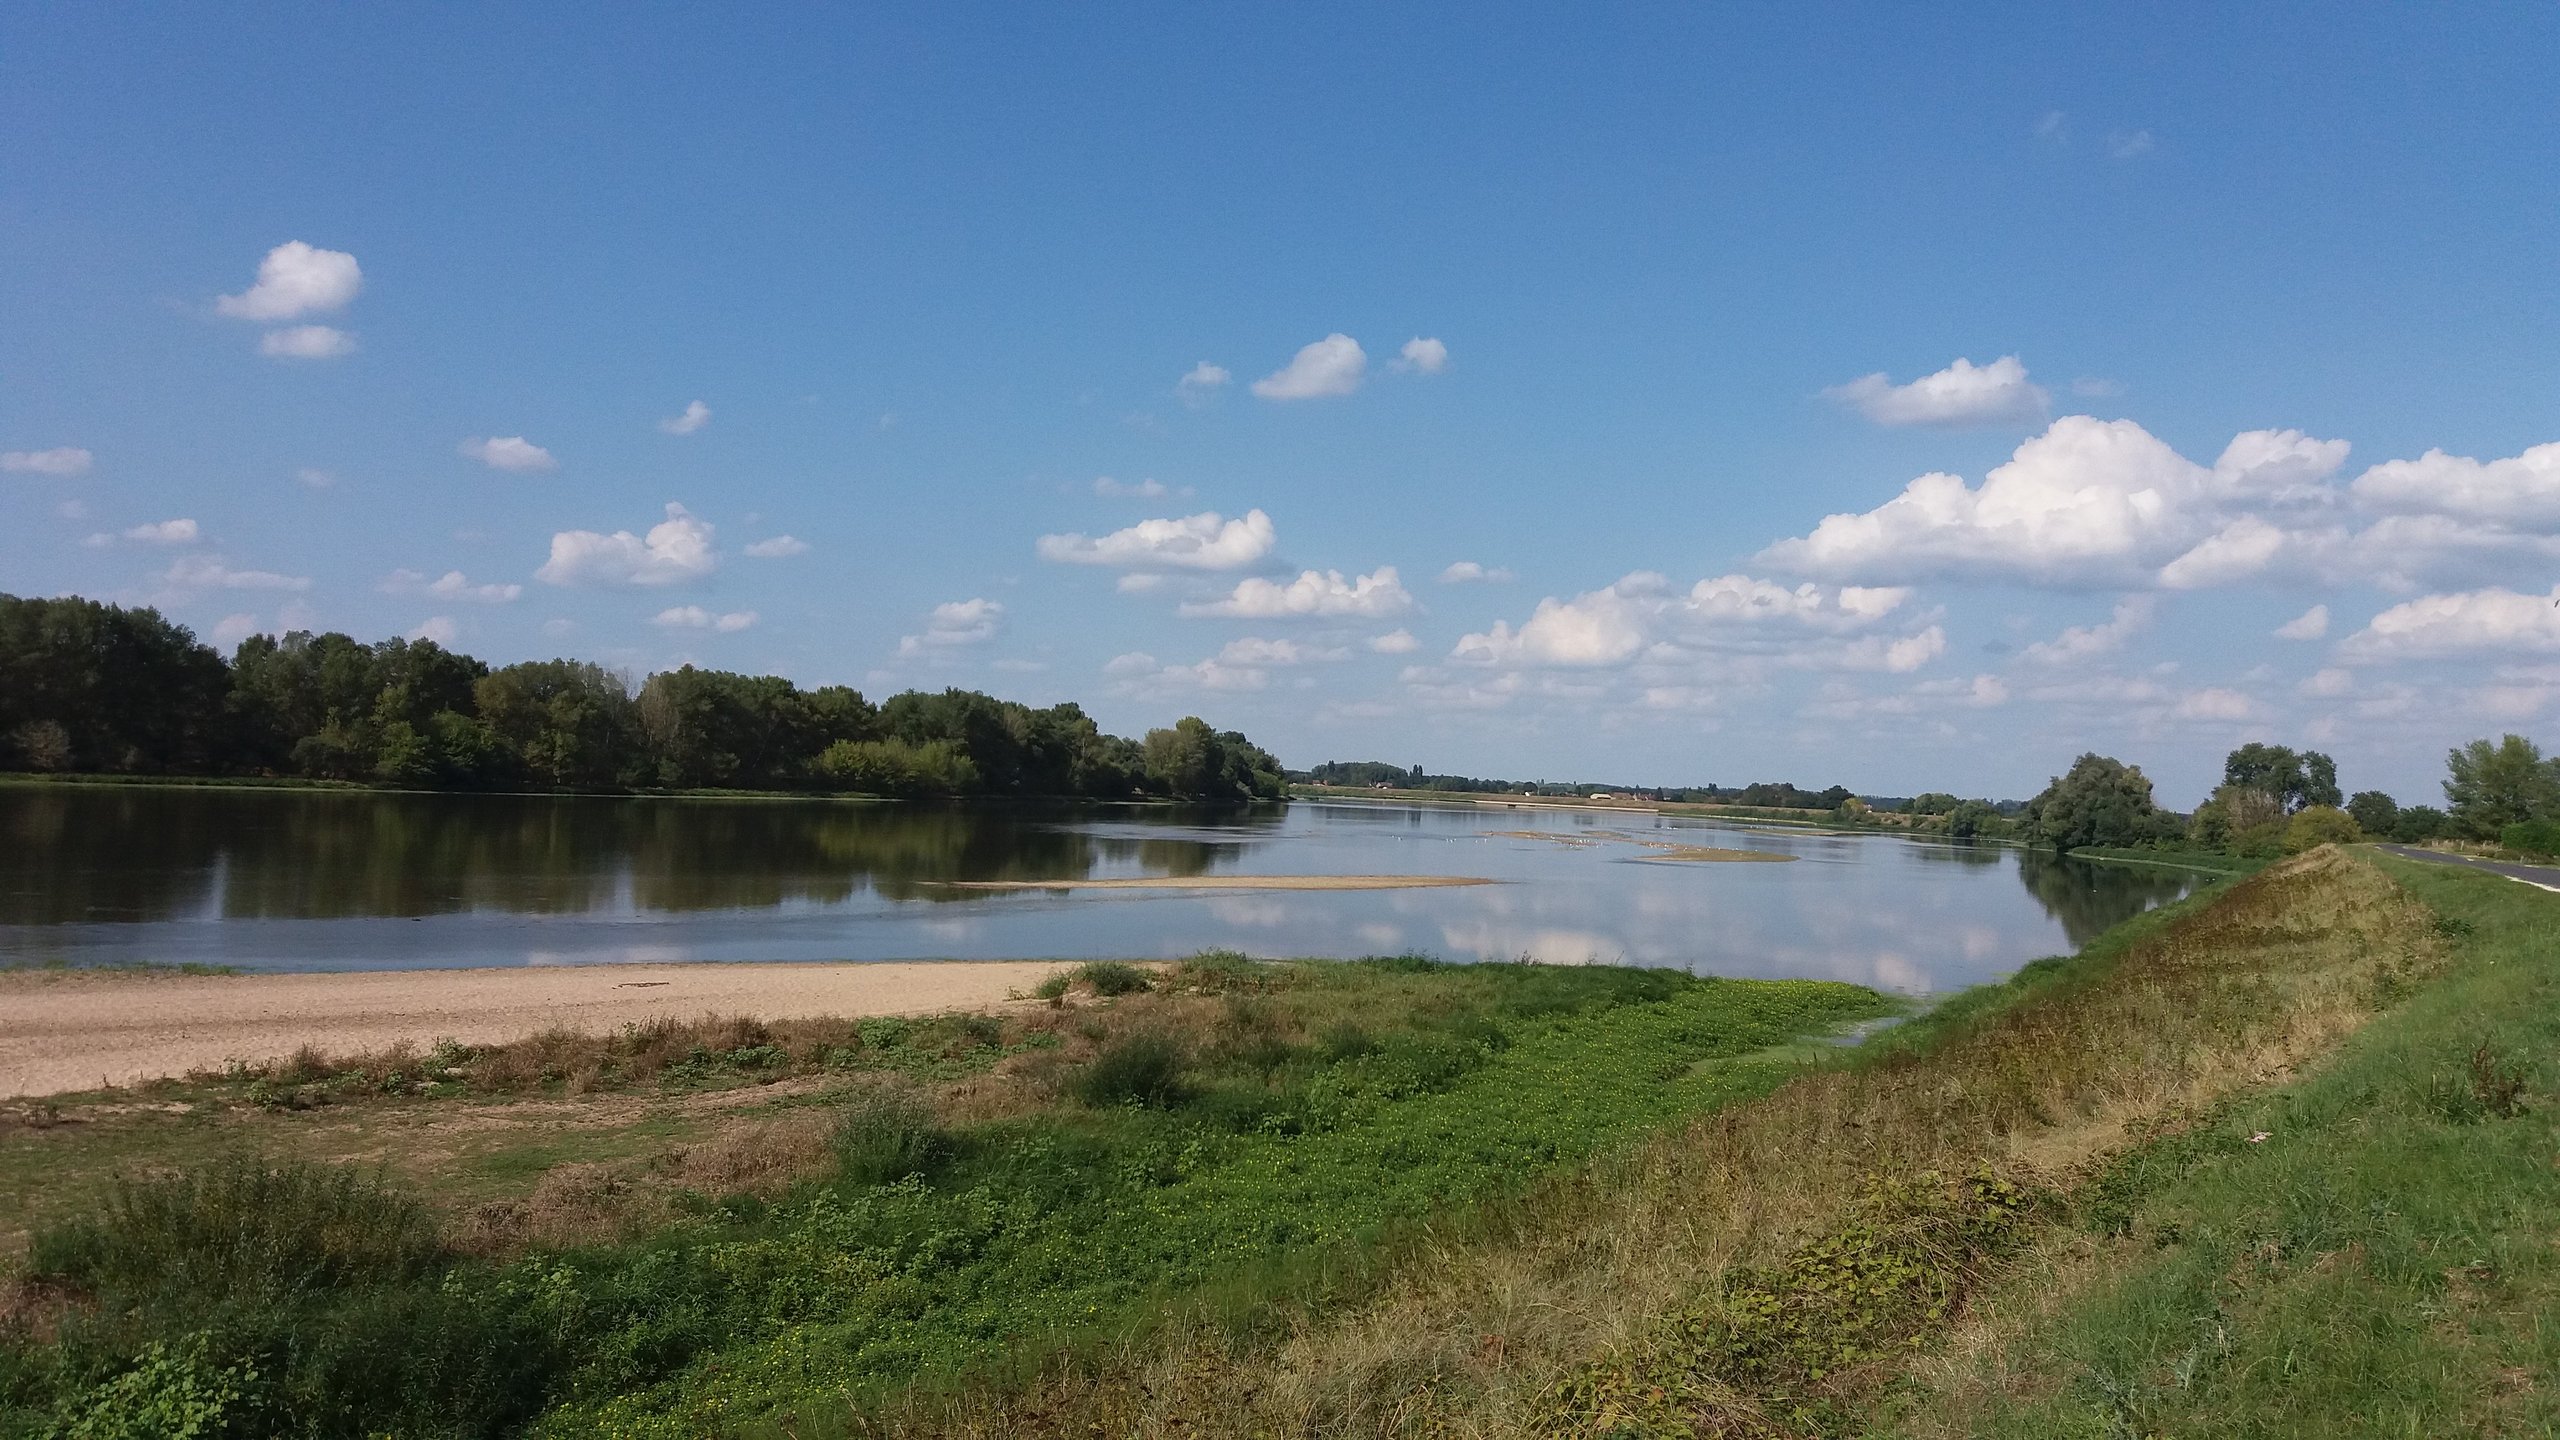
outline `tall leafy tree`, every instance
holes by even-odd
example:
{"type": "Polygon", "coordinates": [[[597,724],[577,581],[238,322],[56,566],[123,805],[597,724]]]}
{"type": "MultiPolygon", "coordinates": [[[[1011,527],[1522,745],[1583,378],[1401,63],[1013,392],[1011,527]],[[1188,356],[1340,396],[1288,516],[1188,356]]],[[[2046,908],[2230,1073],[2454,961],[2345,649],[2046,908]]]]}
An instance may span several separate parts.
{"type": "Polygon", "coordinates": [[[2482,839],[2495,838],[2506,826],[2535,820],[2560,818],[2560,759],[2546,759],[2532,739],[2508,732],[2496,744],[2481,738],[2449,752],[2444,791],[2451,820],[2464,835],[2482,839]]]}
{"type": "Polygon", "coordinates": [[[2114,847],[2135,846],[2178,836],[2181,828],[2176,817],[2161,811],[2154,801],[2152,784],[2139,768],[2089,752],[2079,757],[2065,775],[2054,778],[2045,790],[2029,801],[2023,816],[2028,837],[2062,851],[2093,846],[2114,847]]]}
{"type": "Polygon", "coordinates": [[[2334,759],[2319,751],[2297,752],[2288,747],[2252,742],[2230,752],[2226,759],[2224,785],[2258,791],[2270,797],[2287,815],[2311,805],[2337,807],[2344,802],[2337,781],[2334,759]]]}

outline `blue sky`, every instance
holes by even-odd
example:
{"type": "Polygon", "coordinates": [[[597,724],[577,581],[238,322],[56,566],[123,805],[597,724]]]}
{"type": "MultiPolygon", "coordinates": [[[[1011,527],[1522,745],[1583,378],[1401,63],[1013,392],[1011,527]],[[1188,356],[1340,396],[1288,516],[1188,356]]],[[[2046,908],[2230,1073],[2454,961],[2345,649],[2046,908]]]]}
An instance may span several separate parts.
{"type": "Polygon", "coordinates": [[[1124,731],[1194,712],[1255,735],[1292,764],[1371,756],[1466,772],[2026,794],[2088,747],[2140,762],[2183,807],[2245,738],[2328,748],[2349,785],[2431,800],[2446,745],[2560,715],[2560,447],[2560,323],[2560,140],[2547,93],[2560,16],[2549,7],[1623,8],[775,7],[716,23],[675,7],[16,7],[0,21],[0,589],[156,603],[209,638],[291,626],[434,635],[494,662],[575,653],[641,673],[685,661],[886,690],[951,684],[1086,706],[1124,731]]]}

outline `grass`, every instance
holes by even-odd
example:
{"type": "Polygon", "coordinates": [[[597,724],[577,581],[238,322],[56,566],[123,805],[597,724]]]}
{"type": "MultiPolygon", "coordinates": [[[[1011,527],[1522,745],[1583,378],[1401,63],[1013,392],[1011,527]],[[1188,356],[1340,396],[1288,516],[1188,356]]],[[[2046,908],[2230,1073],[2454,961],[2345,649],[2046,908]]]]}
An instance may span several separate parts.
{"type": "Polygon", "coordinates": [[[2040,1235],[1970,1339],[1920,1372],[1921,1385],[1891,1419],[1901,1435],[2072,1436],[2147,1435],[2287,1436],[2544,1435],[2560,1432],[2560,1332],[2548,1318],[2560,1313],[2560,1173],[2553,1165],[2554,1085],[2560,1081],[2560,900],[2486,874],[2383,860],[2392,877],[2432,910],[2454,960],[2447,976],[2350,1040],[2316,1074],[2234,1106],[2188,1136],[2129,1157],[2123,1194],[2040,1235]]]}
{"type": "MultiPolygon", "coordinates": [[[[66,1262],[79,1222],[40,1228],[0,1368],[0,1435],[123,1423],[155,1406],[212,1413],[200,1433],[302,1434],[693,1434],[725,1417],[786,1416],[819,1392],[878,1410],[922,1381],[959,1386],[1032,1370],[1063,1351],[1144,1335],[1174,1314],[1246,1314],[1346,1283],[1420,1227],[1448,1222],[1684,1114],[1777,1084],[1797,1063],[1766,1052],[1797,1035],[1890,1008],[1869,991],[1812,982],[1714,982],[1663,972],[1523,966],[1446,967],[1418,958],[1276,966],[1214,955],[1145,976],[1145,989],[1016,1011],[976,1035],[988,1064],[876,1066],[818,1075],[798,1142],[820,1157],[778,1187],[685,1186],[648,1227],[614,1222],[638,1176],[592,1162],[550,1165],[508,1223],[449,1217],[424,1268],[274,1293],[240,1289],[215,1301],[121,1291],[102,1271],[66,1262]]],[[[634,1085],[641,1055],[678,1056],[655,1071],[664,1087],[693,1047],[551,1037],[506,1054],[453,1057],[446,1085],[517,1095],[513,1105],[632,1105],[639,1096],[569,1088],[587,1073],[634,1085]]],[[[326,1106],[246,1113],[274,1126],[478,1101],[419,1095],[401,1086],[349,1083],[326,1106]]],[[[372,1072],[306,1056],[312,1086],[372,1072]]]]}
{"type": "Polygon", "coordinates": [[[1853,1434],[1908,1382],[1912,1367],[1979,1311],[2048,1224],[2144,1146],[2215,1129],[2223,1106],[2313,1061],[2447,963],[2448,949],[2427,914],[2372,868],[2330,850],[2123,925],[2072,960],[2034,964],[2007,984],[1967,994],[1762,1098],[1731,1105],[1531,1193],[1501,1226],[1428,1247],[1356,1304],[1311,1312],[1249,1344],[1208,1323],[1060,1368],[1022,1388],[916,1402],[890,1424],[854,1415],[792,1433],[1011,1435],[1223,1433],[1597,1436],[1853,1434]]]}

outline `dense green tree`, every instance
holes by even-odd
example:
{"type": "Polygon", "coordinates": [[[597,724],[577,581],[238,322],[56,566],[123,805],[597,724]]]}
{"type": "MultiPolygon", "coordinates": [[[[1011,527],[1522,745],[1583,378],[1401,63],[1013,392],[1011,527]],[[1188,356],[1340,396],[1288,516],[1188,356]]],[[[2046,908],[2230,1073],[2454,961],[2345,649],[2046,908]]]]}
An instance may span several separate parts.
{"type": "Polygon", "coordinates": [[[1942,792],[1927,792],[1913,798],[1903,807],[1908,813],[1927,816],[1953,813],[1962,803],[1955,795],[1942,792]]]}
{"type": "Polygon", "coordinates": [[[2315,751],[2297,752],[2287,747],[2252,742],[2230,752],[2226,759],[2224,785],[2255,790],[2270,796],[2287,815],[2308,806],[2339,806],[2343,798],[2337,784],[2335,764],[2331,756],[2315,751]]]}
{"type": "Polygon", "coordinates": [[[229,679],[220,656],[153,609],[126,609],[77,598],[29,599],[0,595],[0,763],[52,770],[188,773],[212,770],[227,758],[229,725],[224,703],[229,679]]]}
{"type": "Polygon", "coordinates": [[[1218,732],[1197,717],[1186,717],[1171,728],[1151,731],[1144,740],[1144,772],[1151,787],[1173,797],[1216,800],[1277,798],[1286,792],[1286,782],[1276,761],[1237,732],[1218,732]]]}
{"type": "Polygon", "coordinates": [[[2362,831],[2371,836],[2386,837],[2394,833],[2398,823],[2400,809],[2391,796],[2381,791],[2357,792],[2347,803],[2345,809],[2362,831]]]}
{"type": "Polygon", "coordinates": [[[2005,828],[2005,823],[1991,806],[1978,800],[1967,800],[1956,803],[1947,813],[1946,833],[1953,838],[1968,838],[1997,835],[2005,828]]]}
{"type": "Polygon", "coordinates": [[[2182,829],[2176,817],[2160,810],[2154,802],[2152,784],[2138,768],[2088,752],[2077,759],[2069,772],[2055,779],[2027,805],[2023,821],[2029,838],[2062,851],[2093,846],[2126,847],[2176,838],[2182,829]]]}
{"type": "Polygon", "coordinates": [[[2452,819],[2442,810],[2432,806],[2414,805],[2399,808],[2391,833],[2392,840],[2404,843],[2415,844],[2455,834],[2452,819]]]}
{"type": "Polygon", "coordinates": [[[1257,799],[1285,793],[1278,763],[1244,737],[1188,718],[1152,747],[1106,733],[1074,703],[1038,709],[966,690],[901,694],[878,706],[844,685],[803,691],[786,679],[686,668],[650,676],[635,695],[626,680],[593,664],[562,659],[496,669],[425,639],[363,643],[337,632],[250,636],[229,662],[153,611],[71,600],[0,599],[0,769],[273,773],[430,788],[665,786],[865,789],[876,793],[1257,799]]]}
{"type": "Polygon", "coordinates": [[[496,670],[474,684],[474,696],[479,716],[515,754],[528,776],[541,783],[556,786],[605,786],[637,779],[644,761],[637,707],[623,679],[592,663],[561,659],[521,663],[496,670]]]}
{"type": "Polygon", "coordinates": [[[2533,740],[2510,732],[2494,744],[2484,738],[2450,751],[2444,790],[2451,819],[2464,835],[2479,839],[2494,839],[2507,825],[2545,818],[2560,818],[2560,760],[2546,760],[2533,740]]]}

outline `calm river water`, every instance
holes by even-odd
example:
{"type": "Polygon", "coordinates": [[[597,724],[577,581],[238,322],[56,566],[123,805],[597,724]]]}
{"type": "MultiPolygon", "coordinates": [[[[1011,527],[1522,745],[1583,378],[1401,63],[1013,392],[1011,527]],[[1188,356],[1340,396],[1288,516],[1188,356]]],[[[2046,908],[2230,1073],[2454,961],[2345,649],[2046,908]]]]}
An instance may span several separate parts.
{"type": "Polygon", "coordinates": [[[1731,975],[1837,978],[1908,992],[1943,990],[1997,977],[2187,889],[2183,872],[2060,861],[2004,848],[1712,825],[1686,819],[1528,808],[1299,802],[1247,812],[1128,807],[932,809],[808,801],[445,796],[250,790],[0,787],[0,963],[213,963],[255,969],[319,970],[665,961],[1178,956],[1217,946],[1268,956],[1340,956],[1417,950],[1455,959],[1621,962],[1731,975]],[[1382,891],[960,892],[942,881],[1316,874],[1468,875],[1504,882],[1480,887],[1382,891]],[[1667,863],[1619,836],[1782,852],[1793,864],[1667,863]]]}

